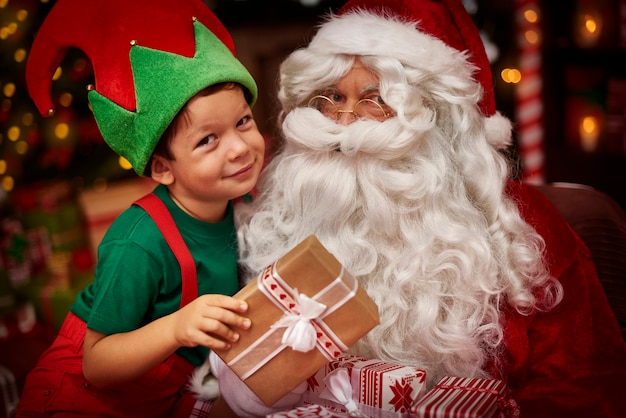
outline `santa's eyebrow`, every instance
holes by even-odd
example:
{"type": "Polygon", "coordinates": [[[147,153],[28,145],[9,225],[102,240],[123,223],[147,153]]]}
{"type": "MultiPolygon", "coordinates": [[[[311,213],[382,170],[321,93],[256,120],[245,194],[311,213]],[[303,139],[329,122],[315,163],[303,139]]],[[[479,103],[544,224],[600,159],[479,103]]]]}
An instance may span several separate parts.
{"type": "Polygon", "coordinates": [[[361,90],[361,94],[364,95],[369,94],[373,92],[379,92],[380,88],[379,84],[372,84],[366,86],[361,90]]]}

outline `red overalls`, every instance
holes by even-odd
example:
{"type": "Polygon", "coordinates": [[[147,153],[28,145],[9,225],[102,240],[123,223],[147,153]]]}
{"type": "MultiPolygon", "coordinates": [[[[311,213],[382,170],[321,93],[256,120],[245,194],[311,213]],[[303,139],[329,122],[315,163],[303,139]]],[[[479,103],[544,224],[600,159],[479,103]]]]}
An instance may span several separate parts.
{"type": "MultiPolygon", "coordinates": [[[[82,368],[82,348],[86,330],[86,323],[70,312],[66,318],[52,346],[43,353],[36,366],[27,377],[18,408],[16,417],[42,417],[46,416],[65,417],[85,416],[94,417],[189,417],[196,402],[194,396],[186,390],[190,375],[194,369],[193,365],[178,355],[173,354],[138,380],[118,385],[110,389],[102,389],[92,386],[84,378],[82,368]]],[[[181,307],[197,297],[197,280],[194,262],[171,216],[163,203],[156,195],[148,194],[134,203],[144,208],[156,222],[178,260],[181,267],[182,281],[181,307]]]]}

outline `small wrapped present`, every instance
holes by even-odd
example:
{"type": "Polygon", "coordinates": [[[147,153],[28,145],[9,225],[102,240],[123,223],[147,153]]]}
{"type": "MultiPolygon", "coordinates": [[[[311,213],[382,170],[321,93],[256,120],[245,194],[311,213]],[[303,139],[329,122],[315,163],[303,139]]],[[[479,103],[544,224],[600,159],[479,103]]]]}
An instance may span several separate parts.
{"type": "Polygon", "coordinates": [[[321,417],[326,418],[347,418],[351,416],[347,413],[337,412],[320,405],[310,404],[312,405],[304,405],[288,410],[267,415],[266,418],[317,418],[321,417]]]}
{"type": "Polygon", "coordinates": [[[265,404],[271,405],[313,374],[322,366],[335,358],[379,323],[378,308],[359,284],[322,245],[315,236],[310,236],[266,269],[255,279],[234,296],[248,302],[248,315],[252,320],[252,328],[240,332],[240,339],[227,351],[215,351],[223,360],[265,404]]]}
{"type": "Polygon", "coordinates": [[[411,407],[425,392],[426,371],[419,369],[379,360],[343,354],[323,367],[314,375],[307,380],[308,387],[303,397],[303,404],[319,404],[335,411],[349,413],[353,416],[385,418],[398,417],[408,417],[411,407]]]}
{"type": "Polygon", "coordinates": [[[81,207],[85,217],[86,231],[88,237],[89,245],[93,259],[97,261],[97,249],[106,232],[115,219],[136,200],[150,192],[155,188],[158,183],[151,179],[144,177],[136,177],[131,179],[113,182],[108,184],[106,188],[97,187],[81,190],[78,196],[78,201],[81,207]]]}
{"type": "Polygon", "coordinates": [[[517,403],[511,398],[504,382],[500,380],[496,380],[473,378],[447,377],[443,378],[421,399],[414,405],[411,411],[416,418],[464,418],[519,417],[519,411],[517,403]]]}

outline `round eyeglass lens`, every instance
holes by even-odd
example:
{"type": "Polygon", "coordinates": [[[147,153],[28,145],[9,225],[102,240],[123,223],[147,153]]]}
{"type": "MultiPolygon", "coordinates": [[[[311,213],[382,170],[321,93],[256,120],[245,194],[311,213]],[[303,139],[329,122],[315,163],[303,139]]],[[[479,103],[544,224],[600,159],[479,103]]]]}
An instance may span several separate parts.
{"type": "Polygon", "coordinates": [[[354,109],[354,113],[358,116],[356,117],[378,120],[383,120],[389,116],[390,112],[386,112],[382,105],[371,99],[363,99],[356,103],[354,109]]]}

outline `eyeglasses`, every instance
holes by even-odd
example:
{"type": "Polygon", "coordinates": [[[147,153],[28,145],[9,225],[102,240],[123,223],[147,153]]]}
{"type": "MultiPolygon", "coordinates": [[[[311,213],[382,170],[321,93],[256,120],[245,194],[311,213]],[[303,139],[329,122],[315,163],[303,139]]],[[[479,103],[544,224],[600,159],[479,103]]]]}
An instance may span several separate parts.
{"type": "Polygon", "coordinates": [[[379,103],[372,99],[362,99],[357,102],[352,110],[344,109],[340,109],[334,101],[328,97],[321,95],[316,95],[311,98],[308,103],[308,107],[315,108],[325,116],[337,122],[343,113],[352,113],[356,119],[362,118],[382,121],[394,115],[393,111],[389,106],[379,103]]]}

